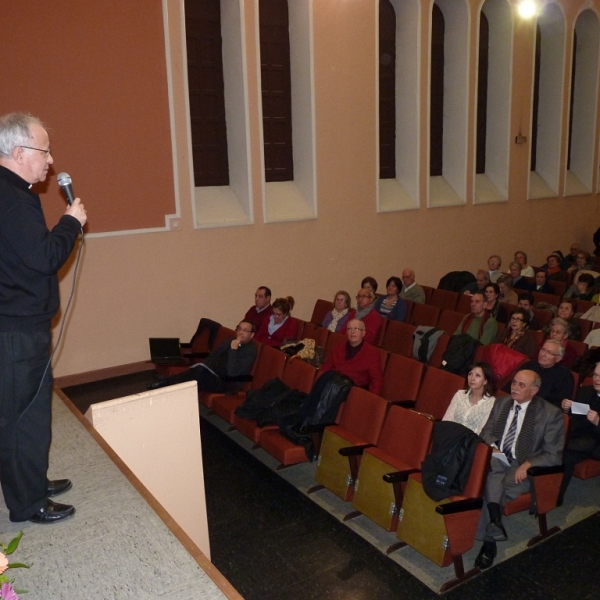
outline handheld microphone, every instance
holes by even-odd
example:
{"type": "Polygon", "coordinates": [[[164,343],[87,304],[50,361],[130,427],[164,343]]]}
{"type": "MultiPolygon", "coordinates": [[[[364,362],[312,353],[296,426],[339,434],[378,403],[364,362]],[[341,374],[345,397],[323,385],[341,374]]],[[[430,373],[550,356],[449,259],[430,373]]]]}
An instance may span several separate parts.
{"type": "Polygon", "coordinates": [[[68,173],[63,172],[58,175],[57,180],[59,185],[61,186],[69,204],[72,205],[74,201],[75,197],[73,193],[72,186],[72,182],[71,178],[68,173]]]}

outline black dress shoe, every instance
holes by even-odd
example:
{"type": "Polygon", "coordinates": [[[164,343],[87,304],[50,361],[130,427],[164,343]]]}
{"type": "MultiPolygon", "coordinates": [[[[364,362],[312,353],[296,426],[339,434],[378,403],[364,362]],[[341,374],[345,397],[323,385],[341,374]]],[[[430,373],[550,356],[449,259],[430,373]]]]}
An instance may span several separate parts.
{"type": "Polygon", "coordinates": [[[486,530],[486,535],[491,538],[495,541],[506,541],[508,538],[506,531],[501,521],[492,521],[487,525],[486,530]]]}
{"type": "Polygon", "coordinates": [[[59,479],[61,480],[48,481],[47,494],[48,497],[53,497],[63,493],[72,488],[72,482],[68,479],[59,479]]]}
{"type": "Polygon", "coordinates": [[[147,389],[150,390],[154,390],[163,387],[163,382],[161,381],[155,381],[157,382],[152,382],[147,384],[147,389]]]}
{"type": "Polygon", "coordinates": [[[40,509],[31,517],[28,520],[34,523],[43,524],[49,524],[54,523],[69,517],[74,514],[75,509],[72,505],[60,504],[48,499],[45,506],[40,509]]]}
{"type": "Polygon", "coordinates": [[[495,544],[490,544],[484,543],[479,553],[474,562],[474,566],[482,570],[486,569],[492,566],[495,558],[497,554],[497,548],[495,544]]]}

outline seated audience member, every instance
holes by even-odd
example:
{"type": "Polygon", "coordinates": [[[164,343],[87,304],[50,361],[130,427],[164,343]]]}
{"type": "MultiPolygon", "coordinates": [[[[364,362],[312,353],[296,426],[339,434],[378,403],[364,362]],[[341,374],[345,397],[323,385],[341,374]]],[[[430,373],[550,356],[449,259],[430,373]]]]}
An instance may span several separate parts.
{"type": "Polygon", "coordinates": [[[198,384],[198,390],[203,391],[217,393],[226,391],[226,378],[233,378],[250,374],[252,367],[257,356],[257,347],[253,340],[255,329],[254,323],[242,319],[236,328],[236,336],[223,341],[203,362],[194,365],[182,373],[166,378],[162,381],[149,384],[148,389],[155,389],[188,381],[196,380],[198,384]]]}
{"type": "Polygon", "coordinates": [[[546,339],[552,340],[561,343],[565,350],[565,352],[561,363],[570,369],[578,356],[576,351],[572,347],[568,345],[569,330],[569,324],[564,319],[557,317],[550,322],[546,339]]]}
{"type": "Polygon", "coordinates": [[[369,344],[375,345],[379,334],[380,329],[383,323],[383,319],[375,309],[374,300],[375,294],[363,287],[358,293],[356,297],[357,303],[357,308],[350,310],[348,323],[341,328],[340,333],[346,334],[346,327],[350,320],[357,319],[364,322],[366,328],[365,339],[369,344]]]}
{"type": "Polygon", "coordinates": [[[494,375],[490,366],[485,362],[477,362],[469,367],[465,388],[456,392],[442,420],[457,422],[467,427],[479,435],[488,418],[495,400],[493,383],[494,375]]]}
{"type": "Polygon", "coordinates": [[[529,281],[522,276],[522,268],[519,262],[511,262],[509,268],[509,273],[512,278],[513,282],[513,289],[518,290],[528,290],[529,285],[529,281]]]}
{"type": "Polygon", "coordinates": [[[485,269],[479,269],[476,274],[476,281],[466,287],[463,293],[467,295],[471,295],[477,291],[484,293],[486,285],[490,283],[489,274],[485,269]]]}
{"type": "Polygon", "coordinates": [[[529,292],[524,292],[519,295],[518,307],[526,310],[529,316],[529,329],[537,331],[541,329],[541,327],[532,309],[534,303],[534,299],[533,295],[529,292]]]}
{"type": "Polygon", "coordinates": [[[577,282],[572,285],[564,294],[563,298],[573,298],[587,301],[591,301],[595,294],[595,278],[589,273],[581,273],[577,279],[577,282]]]}
{"type": "Polygon", "coordinates": [[[561,411],[543,400],[540,393],[540,376],[530,370],[521,370],[516,373],[510,388],[510,396],[499,397],[495,402],[489,418],[480,435],[483,440],[494,448],[484,494],[484,505],[477,531],[477,539],[483,540],[483,545],[475,561],[475,567],[486,569],[492,565],[497,553],[496,543],[508,539],[502,520],[502,507],[530,489],[530,482],[526,471],[531,467],[561,465],[565,439],[565,429],[561,411]],[[508,459],[508,463],[493,456],[501,452],[508,459]]]}
{"type": "Polygon", "coordinates": [[[567,321],[569,328],[569,339],[580,341],[581,339],[581,327],[574,316],[577,309],[577,301],[573,298],[562,299],[562,300],[558,308],[557,316],[567,321]]]}
{"type": "Polygon", "coordinates": [[[569,253],[565,256],[565,261],[568,265],[570,271],[570,267],[576,265],[577,261],[577,255],[583,251],[582,245],[575,243],[571,244],[569,253]]]}
{"type": "Polygon", "coordinates": [[[519,368],[519,372],[523,370],[531,370],[536,372],[541,378],[541,384],[538,395],[548,402],[560,408],[563,398],[572,398],[574,389],[574,379],[572,373],[565,365],[561,363],[564,355],[564,346],[559,342],[551,340],[546,340],[543,345],[538,354],[538,359],[529,361],[525,363],[519,368]]]}
{"type": "Polygon", "coordinates": [[[334,308],[327,313],[322,323],[322,326],[332,332],[339,332],[346,324],[349,318],[349,313],[351,309],[351,299],[348,292],[341,290],[336,293],[334,300],[334,308]]]}
{"type": "Polygon", "coordinates": [[[500,302],[505,302],[511,304],[517,305],[518,301],[517,293],[513,289],[513,279],[511,275],[506,274],[499,276],[497,284],[501,293],[499,298],[500,302]]]}
{"type": "Polygon", "coordinates": [[[383,318],[387,318],[392,320],[404,322],[407,315],[407,304],[399,295],[402,284],[400,278],[393,276],[386,281],[386,289],[387,295],[379,297],[375,302],[375,309],[383,318]]]}
{"type": "Polygon", "coordinates": [[[521,275],[524,277],[534,277],[535,273],[533,268],[527,264],[527,256],[525,252],[521,251],[517,251],[514,255],[514,261],[519,263],[521,266],[521,275]]]}
{"type": "Polygon", "coordinates": [[[497,322],[506,323],[508,319],[507,311],[500,304],[500,290],[498,284],[490,283],[485,286],[485,307],[492,317],[494,317],[497,322]]]}
{"type": "Polygon", "coordinates": [[[377,282],[373,277],[367,276],[362,280],[361,284],[361,288],[366,289],[372,292],[374,298],[378,288],[378,284],[377,282]]]}
{"type": "Polygon", "coordinates": [[[500,269],[502,262],[502,258],[498,255],[491,255],[488,259],[488,269],[489,279],[491,283],[496,283],[498,279],[502,273],[500,269]]]}
{"type": "Polygon", "coordinates": [[[567,277],[566,272],[562,270],[561,261],[562,263],[562,257],[557,253],[553,253],[547,257],[547,262],[545,266],[545,270],[547,274],[547,280],[550,281],[554,280],[559,281],[566,281],[567,277]]]}
{"type": "Polygon", "coordinates": [[[481,292],[476,292],[472,295],[470,306],[471,310],[470,314],[465,315],[454,334],[455,335],[465,333],[469,335],[473,338],[480,341],[482,345],[492,344],[497,334],[498,325],[496,320],[486,311],[484,297],[481,292]]]}
{"type": "Polygon", "coordinates": [[[529,291],[533,292],[537,292],[549,294],[554,294],[554,290],[547,280],[547,275],[544,270],[540,270],[535,273],[535,282],[529,285],[529,291]]]}
{"type": "Polygon", "coordinates": [[[534,339],[528,329],[529,317],[528,312],[522,308],[517,308],[511,315],[508,326],[505,331],[498,334],[495,341],[525,355],[532,360],[536,354],[536,344],[534,339]]]}
{"type": "Polygon", "coordinates": [[[564,456],[565,471],[557,504],[562,505],[565,492],[572,477],[575,465],[588,458],[600,460],[600,363],[597,363],[592,376],[593,386],[582,386],[579,390],[575,401],[589,406],[589,411],[585,415],[571,413],[572,403],[570,398],[564,398],[561,405],[563,412],[570,413],[570,428],[568,441],[564,456]]]}
{"type": "Polygon", "coordinates": [[[402,278],[403,286],[399,297],[405,300],[410,300],[414,302],[424,304],[426,300],[425,290],[420,285],[415,282],[415,272],[409,268],[405,268],[402,273],[402,278]]]}
{"type": "Polygon", "coordinates": [[[297,322],[292,318],[290,313],[294,306],[295,302],[293,297],[289,296],[285,298],[278,298],[273,302],[272,313],[269,319],[265,319],[256,334],[256,340],[269,346],[278,347],[287,339],[297,340],[297,322]]]}
{"type": "MultiPolygon", "coordinates": [[[[575,273],[582,270],[595,270],[595,265],[591,262],[589,253],[581,249],[576,255],[575,262],[571,263],[567,270],[569,272],[575,273]]],[[[567,256],[567,261],[568,260],[571,255],[567,256]]]]}
{"type": "Polygon", "coordinates": [[[272,315],[271,296],[271,290],[265,286],[260,286],[255,293],[255,305],[250,308],[243,319],[250,322],[255,325],[255,331],[258,331],[264,319],[268,319],[272,315]]]}
{"type": "Polygon", "coordinates": [[[348,341],[335,346],[327,359],[321,368],[322,372],[334,370],[350,378],[356,385],[379,395],[382,391],[383,375],[380,356],[376,349],[366,341],[366,332],[365,323],[357,319],[351,319],[348,324],[346,330],[348,341]]]}

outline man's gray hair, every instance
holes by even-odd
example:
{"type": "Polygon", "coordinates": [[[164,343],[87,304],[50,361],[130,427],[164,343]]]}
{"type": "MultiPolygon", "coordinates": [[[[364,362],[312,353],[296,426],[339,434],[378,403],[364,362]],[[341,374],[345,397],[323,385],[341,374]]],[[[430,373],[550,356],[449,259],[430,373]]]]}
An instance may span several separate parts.
{"type": "Polygon", "coordinates": [[[558,353],[561,357],[564,356],[565,352],[565,348],[562,343],[557,341],[548,339],[544,342],[544,346],[546,344],[553,344],[557,347],[558,353]]]}
{"type": "Polygon", "coordinates": [[[31,139],[30,126],[35,124],[44,127],[41,121],[37,118],[27,113],[8,113],[0,117],[0,156],[6,157],[10,157],[15,147],[21,146],[25,146],[31,143],[31,139]]]}

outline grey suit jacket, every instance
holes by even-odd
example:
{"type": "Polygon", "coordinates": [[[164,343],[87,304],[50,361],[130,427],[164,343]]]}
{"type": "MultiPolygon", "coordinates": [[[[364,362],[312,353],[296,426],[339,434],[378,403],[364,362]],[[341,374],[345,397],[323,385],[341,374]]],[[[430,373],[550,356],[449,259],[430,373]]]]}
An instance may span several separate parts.
{"type": "MultiPolygon", "coordinates": [[[[534,466],[551,466],[561,464],[565,440],[565,431],[562,413],[559,409],[538,396],[534,396],[528,408],[517,440],[516,447],[517,460],[520,465],[527,460],[534,466]]],[[[509,395],[496,399],[489,417],[480,435],[483,440],[490,445],[494,443],[499,447],[510,409],[514,401],[509,395]]]]}

